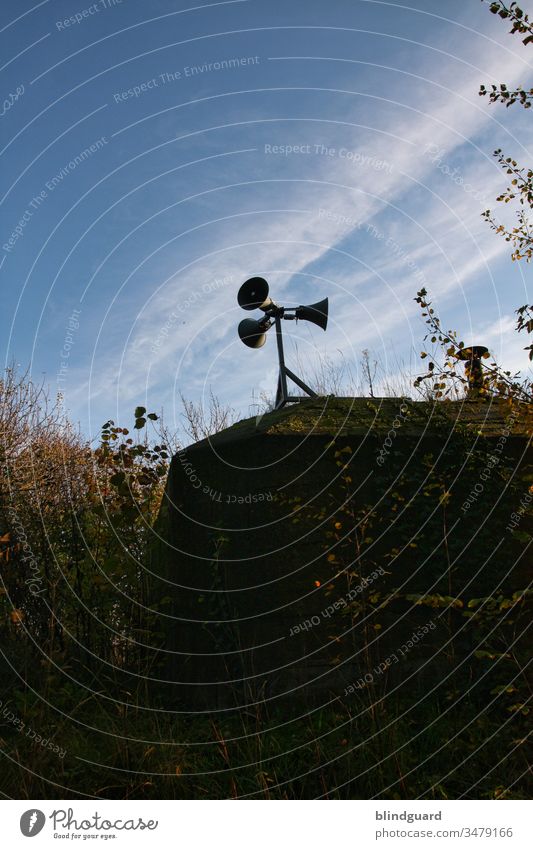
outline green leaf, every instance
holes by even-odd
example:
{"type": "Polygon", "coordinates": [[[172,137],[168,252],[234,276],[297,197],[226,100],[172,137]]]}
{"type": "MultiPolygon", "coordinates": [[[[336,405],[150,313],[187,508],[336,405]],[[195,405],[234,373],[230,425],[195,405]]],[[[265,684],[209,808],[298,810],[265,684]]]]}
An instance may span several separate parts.
{"type": "Polygon", "coordinates": [[[134,415],[136,419],[138,419],[144,416],[146,412],[146,408],[141,406],[139,406],[135,408],[135,410],[134,415]]]}

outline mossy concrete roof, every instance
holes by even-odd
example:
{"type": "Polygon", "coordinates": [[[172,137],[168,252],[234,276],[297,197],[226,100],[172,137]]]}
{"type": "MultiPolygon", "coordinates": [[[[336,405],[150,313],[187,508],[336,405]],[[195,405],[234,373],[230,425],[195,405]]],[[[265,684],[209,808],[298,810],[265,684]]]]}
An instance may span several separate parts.
{"type": "Polygon", "coordinates": [[[371,429],[380,432],[387,432],[400,414],[402,436],[430,435],[433,427],[449,422],[450,428],[459,427],[465,428],[480,436],[497,437],[508,427],[511,436],[524,438],[528,434],[523,419],[513,419],[510,407],[504,401],[490,400],[473,400],[429,402],[397,398],[342,397],[327,396],[305,399],[298,403],[288,405],[282,409],[242,420],[217,434],[195,444],[189,449],[200,449],[209,443],[214,447],[250,438],[260,434],[290,436],[351,436],[363,436],[371,429]]]}

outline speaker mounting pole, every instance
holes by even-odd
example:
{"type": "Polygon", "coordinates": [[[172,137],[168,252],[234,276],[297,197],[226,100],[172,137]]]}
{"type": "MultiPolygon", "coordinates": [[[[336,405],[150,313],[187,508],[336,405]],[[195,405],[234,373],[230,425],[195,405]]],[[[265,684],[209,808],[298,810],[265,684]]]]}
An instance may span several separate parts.
{"type": "Polygon", "coordinates": [[[284,356],[281,320],[303,320],[311,322],[326,331],[328,317],[328,299],[309,305],[301,305],[297,307],[283,307],[274,302],[269,295],[269,285],[263,277],[254,277],[249,279],[240,287],[237,298],[240,307],[248,311],[260,309],[264,315],[260,320],[244,319],[239,323],[238,334],[241,340],[247,347],[258,349],[265,344],[268,330],[275,325],[279,365],[279,373],[275,405],[275,409],[279,409],[289,402],[299,402],[301,396],[290,395],[287,386],[288,378],[310,397],[317,397],[317,394],[286,366],[284,356]]]}
{"type": "Polygon", "coordinates": [[[288,402],[301,400],[298,396],[291,396],[288,394],[287,381],[287,376],[311,397],[317,397],[317,394],[312,390],[285,365],[282,331],[281,319],[278,314],[275,318],[276,335],[279,364],[279,374],[275,405],[275,409],[280,409],[288,402]]]}

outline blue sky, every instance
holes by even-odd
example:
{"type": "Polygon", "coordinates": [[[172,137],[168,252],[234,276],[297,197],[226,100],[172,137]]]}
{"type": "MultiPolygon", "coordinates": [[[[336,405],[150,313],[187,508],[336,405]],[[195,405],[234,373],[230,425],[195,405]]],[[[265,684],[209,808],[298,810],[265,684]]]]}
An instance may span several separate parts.
{"type": "Polygon", "coordinates": [[[252,393],[273,388],[277,375],[274,337],[258,352],[243,347],[235,331],[244,314],[235,302],[238,288],[248,276],[265,275],[277,300],[290,306],[330,298],[330,324],[326,333],[305,322],[287,324],[287,354],[309,367],[324,354],[357,366],[362,348],[370,348],[393,378],[400,359],[414,367],[425,329],[413,298],[422,284],[429,290],[446,326],[459,329],[466,343],[487,344],[508,369],[527,366],[523,340],[511,332],[514,309],[528,300],[529,266],[511,262],[509,245],[497,238],[479,216],[507,184],[491,154],[499,146],[524,164],[532,162],[533,124],[527,110],[491,106],[477,94],[481,82],[532,83],[531,52],[478,0],[429,1],[415,5],[357,0],[243,0],[195,5],[194,1],[86,0],[3,0],[0,13],[3,65],[1,248],[2,335],[4,363],[15,361],[62,391],[69,414],[93,438],[108,417],[129,425],[135,405],[164,410],[169,426],[180,423],[179,392],[196,401],[211,390],[246,416],[252,414],[252,393]]]}

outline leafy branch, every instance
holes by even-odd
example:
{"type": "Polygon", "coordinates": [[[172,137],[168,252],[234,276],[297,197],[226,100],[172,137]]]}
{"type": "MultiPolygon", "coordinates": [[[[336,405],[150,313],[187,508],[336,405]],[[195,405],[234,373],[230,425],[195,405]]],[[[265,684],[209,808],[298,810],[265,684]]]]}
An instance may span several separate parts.
{"type": "MultiPolygon", "coordinates": [[[[524,305],[516,311],[518,317],[517,322],[517,331],[520,332],[524,330],[528,333],[533,333],[533,305],[524,305]]],[[[533,344],[526,346],[524,350],[529,351],[529,361],[533,360],[533,344]]]]}
{"type": "Polygon", "coordinates": [[[489,224],[492,229],[499,235],[503,235],[506,241],[512,243],[514,247],[511,257],[513,261],[523,259],[529,262],[533,255],[533,228],[528,218],[524,212],[520,211],[516,214],[518,225],[512,228],[508,229],[500,222],[498,221],[490,210],[486,210],[482,215],[489,224]]]}
{"type": "MultiPolygon", "coordinates": [[[[169,453],[166,444],[152,446],[148,444],[147,440],[134,442],[127,428],[119,427],[110,419],[102,427],[101,444],[94,452],[95,461],[101,472],[100,477],[105,483],[100,494],[103,498],[107,515],[119,514],[128,523],[133,524],[140,518],[150,521],[155,517],[159,503],[162,487],[168,468],[169,453]]],[[[135,420],[134,429],[140,431],[144,429],[148,420],[157,421],[159,417],[154,413],[146,413],[145,407],[136,407],[134,416],[135,420]]]]}
{"type": "Polygon", "coordinates": [[[504,103],[507,108],[518,102],[525,108],[531,108],[533,101],[533,88],[527,90],[520,87],[509,90],[506,84],[501,83],[499,87],[492,83],[490,92],[485,85],[481,85],[479,91],[479,96],[489,96],[489,103],[495,103],[500,102],[504,103]]]}
{"type": "MultiPolygon", "coordinates": [[[[415,301],[419,304],[428,329],[424,341],[429,339],[433,344],[437,343],[445,355],[444,362],[424,349],[421,353],[421,359],[428,359],[427,372],[417,377],[413,383],[417,388],[430,381],[433,398],[439,399],[448,397],[457,391],[457,384],[468,389],[469,397],[497,397],[511,401],[531,403],[533,399],[533,385],[531,381],[522,379],[519,371],[514,374],[501,368],[495,361],[483,366],[482,377],[479,386],[473,378],[475,373],[475,349],[466,347],[463,341],[459,340],[456,332],[451,330],[444,331],[439,318],[427,296],[427,292],[425,288],[418,291],[415,301]],[[463,375],[456,368],[461,364],[465,367],[463,375]]],[[[525,305],[518,310],[517,331],[533,332],[533,307],[525,305]]],[[[484,360],[490,359],[490,353],[486,351],[480,355],[484,360]]],[[[533,359],[533,344],[526,349],[530,351],[530,359],[533,359]]]]}
{"type": "Polygon", "coordinates": [[[526,45],[533,41],[533,24],[529,19],[528,14],[525,14],[516,2],[511,2],[508,6],[500,0],[491,0],[490,7],[490,11],[503,19],[508,19],[513,23],[509,34],[514,34],[518,33],[526,36],[522,42],[526,45]]]}
{"type": "MultiPolygon", "coordinates": [[[[509,157],[505,157],[501,149],[497,149],[494,154],[505,173],[513,178],[509,187],[496,198],[498,202],[508,203],[516,200],[522,206],[533,207],[533,170],[519,167],[517,161],[509,157]]],[[[513,260],[525,259],[528,263],[533,255],[533,229],[526,212],[520,209],[517,213],[518,225],[512,229],[508,229],[496,219],[491,210],[485,210],[482,215],[496,233],[504,236],[505,240],[513,244],[514,250],[511,256],[513,260]]]]}
{"type": "MultiPolygon", "coordinates": [[[[513,245],[512,260],[526,259],[529,263],[533,254],[533,229],[523,209],[517,212],[518,225],[510,229],[496,220],[489,209],[481,214],[493,230],[513,245]]],[[[517,199],[521,205],[533,206],[533,170],[519,167],[516,161],[509,157],[505,157],[499,148],[494,153],[500,165],[512,179],[511,184],[496,200],[506,203],[517,199]]],[[[488,96],[490,103],[504,103],[507,108],[518,102],[527,110],[533,103],[533,88],[525,89],[520,86],[510,89],[504,82],[499,85],[492,84],[489,91],[485,85],[480,85],[479,96],[488,96]]],[[[525,36],[522,41],[526,46],[533,41],[533,24],[515,1],[508,6],[499,0],[490,3],[490,11],[504,19],[509,19],[512,23],[511,34],[518,33],[525,36]]]]}

